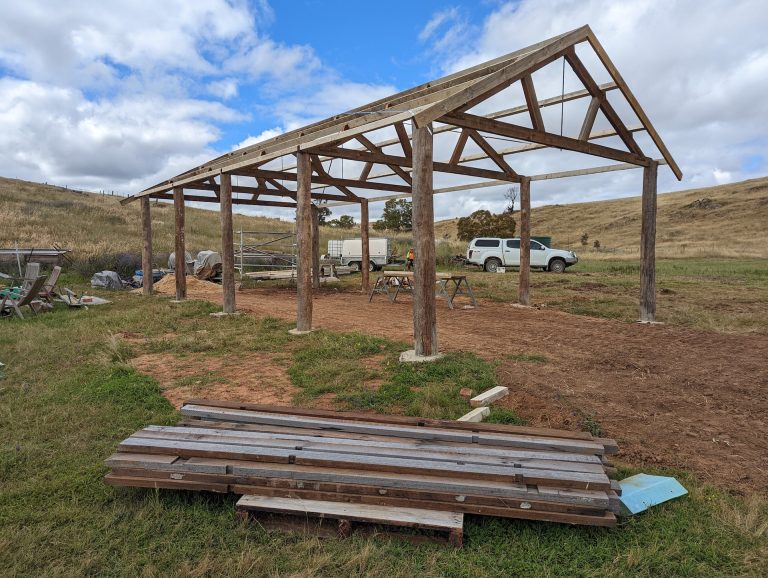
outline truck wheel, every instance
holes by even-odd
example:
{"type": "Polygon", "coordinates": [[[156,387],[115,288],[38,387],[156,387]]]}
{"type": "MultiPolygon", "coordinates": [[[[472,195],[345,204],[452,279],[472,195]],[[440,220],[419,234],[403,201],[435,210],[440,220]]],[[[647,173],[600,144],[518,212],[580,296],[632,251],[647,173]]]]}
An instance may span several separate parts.
{"type": "Polygon", "coordinates": [[[566,268],[566,264],[563,259],[555,258],[550,261],[549,266],[549,271],[555,273],[563,273],[566,268]]]}
{"type": "Polygon", "coordinates": [[[369,272],[373,272],[377,270],[377,268],[376,264],[372,261],[370,261],[369,264],[369,269],[368,267],[369,272]]]}
{"type": "Polygon", "coordinates": [[[353,272],[357,272],[361,271],[361,266],[360,262],[349,262],[349,266],[351,267],[351,271],[353,272]]]}
{"type": "Polygon", "coordinates": [[[484,268],[486,272],[491,272],[495,273],[497,270],[497,268],[501,266],[501,261],[497,258],[492,257],[486,260],[484,268]]]}

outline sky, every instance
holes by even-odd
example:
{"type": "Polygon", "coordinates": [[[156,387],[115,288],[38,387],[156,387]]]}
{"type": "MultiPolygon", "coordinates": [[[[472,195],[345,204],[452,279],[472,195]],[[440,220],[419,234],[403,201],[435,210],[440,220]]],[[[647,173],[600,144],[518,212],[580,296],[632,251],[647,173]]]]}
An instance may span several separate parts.
{"type": "MultiPolygon", "coordinates": [[[[112,0],[106,3],[80,0],[0,0],[0,175],[84,189],[131,194],[231,150],[326,117],[589,23],[681,166],[685,178],[679,184],[666,167],[660,169],[659,191],[701,187],[768,175],[768,4],[763,0],[478,0],[471,2],[419,1],[358,2],[335,0],[112,0]]],[[[531,200],[536,205],[632,196],[640,193],[642,171],[629,171],[534,183],[531,200]]],[[[499,211],[504,208],[503,187],[453,193],[435,199],[436,218],[461,216],[479,208],[499,211]]],[[[536,80],[539,98],[556,95],[562,87],[550,77],[536,80]]],[[[559,170],[557,155],[551,155],[545,165],[523,164],[530,174],[559,170]]],[[[291,219],[289,210],[258,208],[259,213],[291,219]]],[[[581,116],[570,113],[565,124],[580,124],[581,116]]],[[[353,206],[333,213],[358,215],[353,206]]],[[[371,205],[371,217],[376,218],[382,206],[371,205]]]]}

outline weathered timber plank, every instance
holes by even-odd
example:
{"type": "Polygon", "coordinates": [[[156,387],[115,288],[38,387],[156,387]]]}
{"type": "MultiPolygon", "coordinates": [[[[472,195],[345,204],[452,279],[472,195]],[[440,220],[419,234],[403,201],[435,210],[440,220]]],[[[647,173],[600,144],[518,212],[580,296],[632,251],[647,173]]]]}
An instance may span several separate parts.
{"type": "Polygon", "coordinates": [[[541,435],[549,437],[558,437],[578,439],[592,439],[592,435],[587,432],[578,432],[549,428],[542,428],[501,424],[471,424],[457,423],[452,420],[444,420],[406,416],[350,412],[341,412],[311,408],[305,408],[289,406],[281,406],[222,400],[203,399],[188,399],[183,405],[198,405],[231,409],[250,410],[271,413],[283,413],[315,417],[324,417],[381,423],[455,429],[469,429],[476,431],[532,435],[541,435]]]}
{"type": "Polygon", "coordinates": [[[459,502],[472,499],[472,503],[499,505],[495,498],[506,501],[518,499],[533,504],[540,502],[571,505],[575,507],[605,509],[608,505],[607,491],[547,487],[479,479],[464,479],[406,473],[376,472],[336,467],[322,467],[196,457],[166,465],[152,466],[142,477],[168,477],[172,474],[204,474],[213,483],[232,483],[251,484],[298,488],[308,487],[330,491],[344,486],[346,492],[371,493],[382,495],[393,492],[408,497],[420,496],[424,492],[430,493],[430,499],[440,499],[459,502]],[[222,463],[226,465],[226,473],[209,473],[222,463]]]}
{"type": "Polygon", "coordinates": [[[303,440],[283,439],[270,434],[257,436],[251,435],[227,435],[226,430],[208,430],[202,432],[193,428],[173,428],[166,425],[162,431],[155,431],[150,427],[135,433],[132,437],[186,441],[201,443],[236,445],[308,450],[312,451],[356,454],[373,456],[377,455],[426,461],[440,461],[482,464],[515,467],[525,467],[535,469],[549,469],[561,471],[574,471],[599,474],[604,472],[604,465],[597,463],[582,463],[548,459],[540,453],[534,457],[516,457],[503,454],[492,456],[469,453],[463,454],[447,451],[434,451],[427,448],[403,447],[395,447],[390,444],[354,444],[349,439],[337,444],[332,441],[307,439],[303,440]]]}
{"type": "MultiPolygon", "coordinates": [[[[609,527],[615,525],[616,519],[612,512],[603,512],[593,515],[551,511],[534,510],[523,508],[498,508],[479,505],[473,506],[457,503],[449,506],[457,512],[491,516],[571,524],[602,526],[609,527]]],[[[287,490],[252,486],[234,485],[232,489],[235,494],[246,493],[253,495],[284,496],[294,500],[313,499],[338,500],[345,503],[357,503],[364,504],[372,502],[390,507],[405,507],[410,506],[425,510],[433,510],[437,507],[448,507],[448,504],[437,504],[426,501],[421,502],[394,498],[378,498],[360,495],[355,495],[328,493],[322,493],[309,490],[287,490]]]]}
{"type": "Polygon", "coordinates": [[[283,498],[271,496],[243,495],[237,503],[237,507],[252,510],[308,514],[312,516],[327,517],[400,526],[449,530],[463,527],[463,514],[459,512],[441,511],[418,508],[382,506],[376,504],[335,502],[333,501],[283,498]]]}
{"type": "Polygon", "coordinates": [[[432,428],[416,428],[399,426],[316,418],[300,418],[287,415],[234,410],[224,410],[188,405],[182,408],[182,414],[207,419],[236,421],[295,427],[302,427],[359,433],[369,433],[412,438],[514,447],[532,449],[555,450],[600,455],[604,453],[604,445],[588,441],[518,435],[514,436],[501,434],[478,432],[463,432],[452,430],[432,428]]]}
{"type": "MultiPolygon", "coordinates": [[[[181,489],[188,490],[209,491],[223,493],[228,489],[237,494],[253,494],[264,493],[268,495],[281,494],[286,497],[306,498],[321,496],[329,500],[336,499],[348,504],[351,500],[363,502],[368,499],[364,496],[358,496],[334,493],[322,494],[313,491],[299,490],[279,490],[258,486],[238,485],[228,486],[180,480],[131,477],[124,477],[107,474],[104,479],[109,485],[118,486],[156,488],[176,490],[181,489]]],[[[528,509],[496,508],[485,506],[468,506],[458,503],[450,506],[455,510],[461,510],[481,515],[486,515],[570,524],[579,524],[601,526],[613,526],[617,522],[613,512],[606,512],[601,515],[590,515],[528,509]]],[[[413,504],[417,502],[392,499],[385,503],[395,505],[408,503],[413,504]]],[[[423,509],[434,509],[436,503],[424,502],[420,504],[423,509]]],[[[377,503],[383,503],[382,499],[376,498],[377,503]]]]}
{"type": "Polygon", "coordinates": [[[198,491],[207,491],[219,493],[228,493],[230,488],[226,485],[218,484],[212,484],[205,482],[192,482],[148,478],[126,477],[117,476],[110,473],[104,477],[104,481],[109,485],[115,486],[134,487],[161,489],[178,489],[198,491]]]}
{"type": "MultiPolygon", "coordinates": [[[[599,456],[567,452],[526,450],[513,448],[505,449],[477,444],[467,444],[447,442],[435,442],[428,440],[410,440],[400,437],[342,432],[334,432],[323,430],[228,422],[220,422],[204,420],[190,420],[181,422],[179,426],[195,430],[210,429],[268,436],[271,435],[279,439],[285,439],[309,441],[326,441],[342,444],[385,446],[407,449],[423,449],[460,454],[482,455],[518,458],[545,459],[600,464],[607,465],[599,456]]],[[[146,429],[172,427],[170,426],[148,426],[146,429]]]]}
{"type": "MultiPolygon", "coordinates": [[[[525,496],[504,497],[469,493],[456,493],[437,491],[428,489],[389,487],[380,485],[376,479],[372,479],[370,484],[354,484],[305,480],[299,479],[249,476],[226,474],[197,473],[191,459],[184,463],[167,466],[163,469],[115,468],[111,471],[115,476],[160,479],[180,480],[218,484],[257,486],[287,490],[311,490],[319,492],[341,493],[353,495],[364,495],[379,499],[394,498],[439,503],[428,508],[446,509],[445,504],[460,504],[469,508],[476,506],[487,506],[495,508],[516,508],[586,514],[592,515],[603,512],[611,505],[606,496],[610,491],[602,492],[600,505],[566,501],[556,499],[540,499],[535,489],[528,489],[525,496]]],[[[477,513],[472,509],[465,510],[461,511],[477,513]]]]}
{"type": "Polygon", "coordinates": [[[213,457],[275,463],[293,463],[301,465],[332,467],[350,467],[362,470],[402,472],[476,479],[483,479],[534,484],[544,484],[557,487],[592,489],[610,489],[610,481],[605,474],[598,474],[575,472],[561,472],[553,470],[537,470],[529,468],[473,464],[469,466],[460,462],[428,462],[381,456],[354,455],[337,453],[222,444],[209,444],[194,442],[161,440],[129,437],[120,444],[118,451],[168,454],[173,453],[182,457],[213,457]]]}

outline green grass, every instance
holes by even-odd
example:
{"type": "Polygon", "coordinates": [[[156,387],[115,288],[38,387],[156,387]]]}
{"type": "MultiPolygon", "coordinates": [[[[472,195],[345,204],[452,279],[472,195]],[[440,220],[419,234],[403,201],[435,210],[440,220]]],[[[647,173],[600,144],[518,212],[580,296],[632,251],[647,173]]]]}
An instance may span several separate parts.
{"type": "MultiPolygon", "coordinates": [[[[683,472],[674,472],[690,490],[690,496],[654,509],[614,529],[593,529],[468,516],[465,529],[466,547],[462,550],[383,539],[320,540],[298,534],[268,533],[257,525],[244,525],[234,521],[232,496],[111,488],[101,482],[106,470],[103,461],[122,439],[146,424],[172,424],[180,417],[161,394],[158,384],[125,364],[131,356],[151,349],[186,356],[197,342],[197,355],[226,356],[245,351],[282,352],[295,382],[309,401],[316,395],[315,382],[338,391],[344,405],[448,418],[465,409],[456,392],[463,386],[480,390],[494,384],[494,366],[469,355],[452,355],[432,365],[400,365],[393,360],[403,345],[360,335],[319,332],[303,337],[287,336],[288,323],[241,316],[218,319],[207,316],[215,307],[196,301],[174,306],[165,300],[114,294],[115,304],[83,311],[61,309],[26,321],[0,320],[0,359],[7,364],[0,386],[0,576],[385,576],[389,577],[602,576],[711,576],[764,575],[766,569],[768,510],[764,498],[740,499],[701,484],[683,472]],[[366,398],[360,384],[364,372],[351,377],[313,369],[321,362],[325,371],[342,362],[364,364],[380,385],[366,398]],[[135,332],[151,338],[145,343],[120,344],[120,332],[135,332]]],[[[515,415],[494,409],[492,420],[513,422],[515,415]]]]}
{"type": "MultiPolygon", "coordinates": [[[[687,258],[683,259],[658,259],[657,264],[657,319],[667,324],[726,333],[768,333],[768,259],[687,258]]],[[[530,296],[533,305],[561,310],[573,314],[632,322],[638,320],[639,280],[639,262],[624,260],[598,260],[585,258],[561,275],[536,271],[532,272],[530,296]]],[[[477,297],[501,303],[516,302],[518,297],[518,272],[510,270],[505,274],[485,273],[473,268],[439,267],[444,271],[454,270],[466,273],[477,297]]],[[[359,286],[359,276],[350,276],[342,281],[344,287],[359,286]]]]}

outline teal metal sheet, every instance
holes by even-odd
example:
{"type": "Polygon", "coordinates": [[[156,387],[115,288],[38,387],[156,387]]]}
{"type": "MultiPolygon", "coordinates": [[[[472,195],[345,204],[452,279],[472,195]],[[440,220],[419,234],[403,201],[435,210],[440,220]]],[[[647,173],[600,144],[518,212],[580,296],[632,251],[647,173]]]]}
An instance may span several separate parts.
{"type": "Polygon", "coordinates": [[[627,516],[639,513],[651,507],[687,494],[687,490],[675,479],[671,477],[659,476],[644,474],[637,474],[619,482],[622,492],[620,497],[621,505],[621,514],[627,516]]]}

